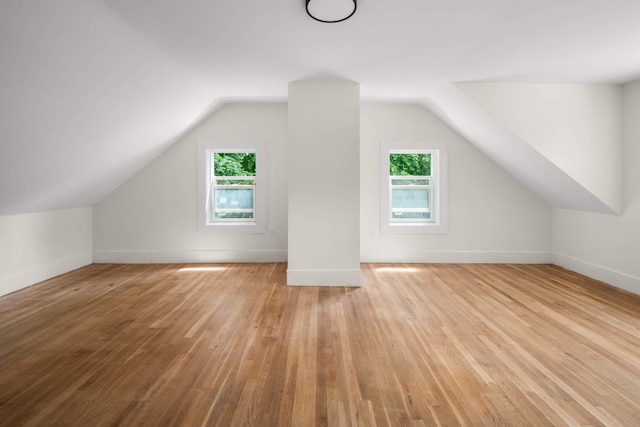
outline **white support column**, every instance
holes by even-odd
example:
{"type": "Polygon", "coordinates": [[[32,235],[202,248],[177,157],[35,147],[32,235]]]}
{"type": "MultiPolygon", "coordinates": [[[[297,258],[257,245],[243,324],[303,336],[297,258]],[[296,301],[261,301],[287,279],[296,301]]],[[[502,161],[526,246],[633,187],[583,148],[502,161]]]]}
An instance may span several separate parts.
{"type": "Polygon", "coordinates": [[[291,286],[360,286],[361,279],[360,260],[360,238],[359,131],[360,109],[359,84],[350,82],[328,83],[296,82],[289,84],[288,123],[288,261],[287,284],[291,286]]]}

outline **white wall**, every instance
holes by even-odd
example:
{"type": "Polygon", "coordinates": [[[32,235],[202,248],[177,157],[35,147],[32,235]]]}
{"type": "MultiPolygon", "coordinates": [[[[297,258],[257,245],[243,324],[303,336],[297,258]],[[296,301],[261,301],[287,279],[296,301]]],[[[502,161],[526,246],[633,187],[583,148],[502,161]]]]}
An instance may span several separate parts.
{"type": "Polygon", "coordinates": [[[622,210],[622,148],[621,125],[622,110],[621,89],[619,85],[589,84],[462,83],[457,85],[512,131],[617,213],[622,210]]]}
{"type": "Polygon", "coordinates": [[[0,296],[92,263],[92,208],[79,208],[65,210],[7,216],[0,216],[0,296]]]}
{"type": "MultiPolygon", "coordinates": [[[[287,104],[231,104],[220,109],[167,151],[94,207],[94,262],[283,261],[287,259],[287,104]],[[269,197],[267,230],[274,229],[274,235],[231,235],[199,234],[197,230],[196,165],[197,141],[203,138],[237,140],[256,139],[264,141],[267,151],[269,197]]],[[[422,106],[388,104],[362,104],[360,121],[360,252],[362,261],[417,262],[550,262],[551,250],[551,208],[519,183],[422,106]],[[449,233],[445,235],[380,235],[379,192],[380,140],[445,140],[449,145],[449,233]]]]}
{"type": "Polygon", "coordinates": [[[549,262],[551,247],[551,209],[547,204],[524,187],[421,105],[363,104],[361,111],[361,260],[368,262],[549,262]],[[443,141],[449,143],[449,230],[447,234],[420,235],[380,234],[380,182],[380,141],[443,141]]]}
{"type": "Polygon", "coordinates": [[[358,83],[319,83],[298,82],[289,84],[288,132],[289,176],[289,231],[287,285],[359,286],[361,281],[360,264],[359,207],[360,181],[359,164],[360,160],[359,145],[360,96],[358,83]]]}
{"type": "Polygon", "coordinates": [[[553,241],[554,263],[636,293],[640,295],[640,104],[640,80],[623,86],[623,156],[624,160],[623,211],[621,216],[605,215],[558,209],[553,209],[553,241]]]}
{"type": "Polygon", "coordinates": [[[283,103],[240,103],[223,106],[180,140],[94,207],[94,261],[131,263],[166,262],[286,261],[287,229],[287,203],[286,158],[287,106],[283,103]],[[264,142],[266,149],[268,197],[266,234],[227,234],[199,233],[197,225],[197,145],[200,140],[235,141],[255,140],[264,142]]]}

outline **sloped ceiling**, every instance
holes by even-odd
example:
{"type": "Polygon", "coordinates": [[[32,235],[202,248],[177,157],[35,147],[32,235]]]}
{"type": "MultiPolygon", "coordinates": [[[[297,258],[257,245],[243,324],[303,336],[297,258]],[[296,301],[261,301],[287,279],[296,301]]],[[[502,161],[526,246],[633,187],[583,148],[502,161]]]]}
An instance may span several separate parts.
{"type": "MultiPolygon", "coordinates": [[[[604,213],[622,213],[622,160],[622,91],[620,86],[591,84],[460,83],[455,85],[472,99],[467,98],[467,104],[475,104],[475,116],[485,114],[484,124],[493,123],[504,128],[505,137],[495,141],[503,143],[501,147],[495,147],[491,157],[497,160],[506,152],[509,159],[520,145],[524,150],[523,161],[506,164],[505,169],[514,169],[513,175],[530,175],[521,179],[525,183],[533,182],[535,176],[556,177],[542,181],[537,190],[545,183],[549,185],[543,192],[553,198],[552,206],[604,213]]],[[[473,132],[478,140],[478,132],[473,132]]]]}
{"type": "MultiPolygon", "coordinates": [[[[640,25],[640,2],[629,0],[550,0],[426,1],[422,0],[360,1],[355,16],[341,24],[321,24],[305,15],[304,0],[276,0],[267,2],[203,0],[4,0],[0,5],[0,215],[93,205],[174,141],[223,99],[286,98],[288,82],[329,74],[360,82],[363,99],[429,99],[428,106],[440,112],[457,107],[457,92],[450,90],[452,82],[472,81],[587,83],[621,83],[640,77],[640,25]]],[[[496,126],[469,126],[485,116],[469,107],[463,115],[448,110],[443,115],[472,142],[482,146],[493,139],[510,142],[496,126]]],[[[572,182],[558,170],[543,181],[520,173],[519,178],[555,206],[567,199],[561,195],[547,195],[546,187],[580,192],[579,185],[554,185],[553,181],[572,182]]],[[[517,175],[517,159],[503,158],[501,162],[517,175]]],[[[575,208],[591,209],[592,201],[576,202],[575,208]]]]}
{"type": "Polygon", "coordinates": [[[576,84],[522,84],[459,83],[434,85],[430,90],[431,98],[423,101],[425,105],[531,190],[554,207],[609,214],[622,214],[622,141],[621,137],[622,91],[618,85],[576,84]],[[539,93],[551,92],[542,102],[539,93]]]}

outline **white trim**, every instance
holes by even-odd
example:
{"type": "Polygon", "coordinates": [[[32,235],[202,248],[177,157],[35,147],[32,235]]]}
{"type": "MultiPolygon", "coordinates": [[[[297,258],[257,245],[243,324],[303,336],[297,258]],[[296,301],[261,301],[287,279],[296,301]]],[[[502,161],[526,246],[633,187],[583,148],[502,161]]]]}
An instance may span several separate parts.
{"type": "Polygon", "coordinates": [[[26,270],[16,272],[0,277],[0,296],[8,294],[41,282],[57,276],[91,264],[92,262],[92,252],[83,252],[67,257],[63,258],[26,270]]]}
{"type": "Polygon", "coordinates": [[[318,286],[341,287],[359,287],[361,283],[361,269],[331,270],[295,270],[287,269],[287,286],[318,286]]]}
{"type": "MultiPolygon", "coordinates": [[[[287,262],[287,250],[129,250],[94,251],[93,262],[98,263],[114,263],[118,264],[137,263],[195,263],[218,262],[287,262]]],[[[361,262],[404,263],[448,263],[547,264],[552,263],[552,253],[542,251],[522,251],[518,252],[508,251],[407,251],[386,251],[364,252],[361,256],[361,262]]],[[[358,270],[301,270],[318,274],[331,273],[337,271],[360,271],[358,270]]]]}
{"type": "Polygon", "coordinates": [[[382,141],[380,145],[380,215],[381,233],[386,234],[446,234],[448,230],[448,146],[447,142],[411,141],[382,141]],[[389,156],[390,152],[437,152],[432,158],[432,169],[435,165],[436,174],[432,174],[430,183],[436,183],[437,188],[432,199],[432,208],[433,222],[422,223],[400,222],[391,223],[390,218],[390,173],[389,156]]]}
{"type": "Polygon", "coordinates": [[[552,256],[551,252],[541,251],[468,251],[457,250],[433,251],[401,250],[399,251],[379,251],[365,252],[361,253],[361,262],[374,263],[446,263],[461,264],[468,263],[511,264],[551,264],[552,256]]]}
{"type": "Polygon", "coordinates": [[[134,250],[124,251],[115,250],[113,251],[94,251],[94,263],[137,264],[160,263],[160,264],[171,263],[209,263],[262,262],[266,263],[271,262],[287,262],[287,250],[134,250]]]}
{"type": "Polygon", "coordinates": [[[267,194],[266,151],[264,143],[253,141],[214,141],[204,140],[198,142],[197,164],[197,189],[198,193],[197,202],[197,214],[198,232],[207,232],[237,234],[253,233],[258,234],[264,234],[266,230],[267,194]],[[255,201],[254,207],[255,222],[225,222],[207,223],[207,208],[210,186],[209,181],[211,174],[207,153],[210,150],[219,150],[227,152],[256,152],[255,201]]]}
{"type": "Polygon", "coordinates": [[[640,295],[640,277],[635,276],[599,265],[573,257],[564,254],[554,253],[552,259],[553,264],[581,274],[635,294],[640,295]]]}

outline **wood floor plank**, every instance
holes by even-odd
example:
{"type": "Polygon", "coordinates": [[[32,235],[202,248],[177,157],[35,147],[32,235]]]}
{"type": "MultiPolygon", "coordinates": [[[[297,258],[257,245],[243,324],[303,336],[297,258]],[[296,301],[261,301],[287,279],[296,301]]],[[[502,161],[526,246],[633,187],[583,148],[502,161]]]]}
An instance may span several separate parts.
{"type": "Polygon", "coordinates": [[[92,265],[0,298],[0,426],[43,425],[85,426],[144,425],[215,426],[255,425],[260,426],[410,426],[524,426],[557,425],[586,426],[640,426],[640,298],[552,265],[362,264],[362,288],[287,288],[285,263],[266,264],[92,265]]]}

